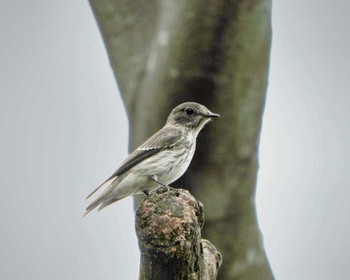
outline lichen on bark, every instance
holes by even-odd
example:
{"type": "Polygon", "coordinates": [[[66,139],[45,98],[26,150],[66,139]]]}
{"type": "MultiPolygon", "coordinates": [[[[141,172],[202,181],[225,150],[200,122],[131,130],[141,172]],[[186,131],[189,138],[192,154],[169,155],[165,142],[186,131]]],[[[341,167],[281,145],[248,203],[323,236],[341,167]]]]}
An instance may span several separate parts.
{"type": "Polygon", "coordinates": [[[201,239],[201,230],[204,221],[203,206],[188,191],[180,189],[171,189],[167,191],[159,189],[141,202],[136,213],[136,232],[138,237],[141,254],[140,271],[140,280],[183,279],[188,279],[207,280],[216,279],[217,272],[221,264],[221,255],[209,241],[201,239]]]}

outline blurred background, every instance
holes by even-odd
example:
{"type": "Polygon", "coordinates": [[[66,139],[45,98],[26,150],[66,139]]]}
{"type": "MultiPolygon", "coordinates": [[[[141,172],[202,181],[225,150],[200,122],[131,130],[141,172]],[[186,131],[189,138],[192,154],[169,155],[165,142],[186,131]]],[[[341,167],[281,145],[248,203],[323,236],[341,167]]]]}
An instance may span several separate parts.
{"type": "MultiPolygon", "coordinates": [[[[93,214],[81,219],[86,204],[83,198],[111,173],[127,154],[128,126],[126,116],[101,38],[88,3],[84,1],[25,1],[21,3],[5,0],[0,11],[1,58],[0,71],[0,173],[1,195],[0,268],[3,279],[137,279],[139,256],[134,229],[134,217],[131,197],[98,214],[93,214]]],[[[350,273],[346,266],[349,259],[350,209],[350,163],[349,98],[347,88],[350,64],[348,52],[350,45],[349,4],[341,0],[331,2],[299,1],[273,3],[273,35],[269,87],[261,137],[260,154],[260,168],[256,199],[259,222],[264,238],[265,248],[276,279],[350,279],[350,273]]]]}

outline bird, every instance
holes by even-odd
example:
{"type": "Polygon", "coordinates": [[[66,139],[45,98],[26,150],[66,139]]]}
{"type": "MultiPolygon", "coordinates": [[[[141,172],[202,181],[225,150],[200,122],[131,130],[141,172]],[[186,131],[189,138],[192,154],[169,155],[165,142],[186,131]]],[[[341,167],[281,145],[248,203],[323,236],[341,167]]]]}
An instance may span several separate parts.
{"type": "Polygon", "coordinates": [[[101,187],[106,186],[105,190],[87,207],[84,216],[94,209],[98,207],[98,211],[126,197],[142,193],[146,195],[151,191],[161,187],[169,188],[169,184],[175,181],[183,175],[187,169],[193,157],[195,151],[197,135],[210,120],[220,117],[220,115],[212,112],[205,106],[195,102],[185,102],[175,107],[170,113],[164,126],[127,157],[119,166],[115,172],[91,193],[85,198],[88,199],[96,193],[101,187]]]}

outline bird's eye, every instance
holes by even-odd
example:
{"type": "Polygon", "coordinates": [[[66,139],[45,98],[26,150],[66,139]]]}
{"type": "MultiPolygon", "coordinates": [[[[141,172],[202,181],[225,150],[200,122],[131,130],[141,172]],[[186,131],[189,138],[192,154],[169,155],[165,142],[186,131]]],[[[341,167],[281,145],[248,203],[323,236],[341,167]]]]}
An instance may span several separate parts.
{"type": "Polygon", "coordinates": [[[185,111],[186,114],[189,115],[189,116],[194,114],[194,110],[191,108],[186,108],[185,111]]]}

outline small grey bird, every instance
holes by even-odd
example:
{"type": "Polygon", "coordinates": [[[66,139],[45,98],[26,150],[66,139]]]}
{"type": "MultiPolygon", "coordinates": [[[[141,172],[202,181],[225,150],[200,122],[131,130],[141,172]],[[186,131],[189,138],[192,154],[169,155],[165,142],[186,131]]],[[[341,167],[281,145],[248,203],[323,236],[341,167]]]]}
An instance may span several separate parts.
{"type": "Polygon", "coordinates": [[[193,157],[196,145],[196,139],[198,134],[207,122],[214,118],[221,117],[217,114],[213,113],[203,105],[193,102],[186,102],[175,107],[170,114],[164,127],[157,132],[125,159],[114,173],[86,198],[88,199],[103,186],[108,185],[106,189],[87,207],[84,216],[97,207],[100,210],[117,201],[128,196],[141,193],[148,194],[148,192],[161,186],[166,187],[171,183],[175,181],[182,176],[187,169],[193,157]]]}

